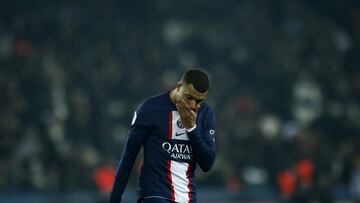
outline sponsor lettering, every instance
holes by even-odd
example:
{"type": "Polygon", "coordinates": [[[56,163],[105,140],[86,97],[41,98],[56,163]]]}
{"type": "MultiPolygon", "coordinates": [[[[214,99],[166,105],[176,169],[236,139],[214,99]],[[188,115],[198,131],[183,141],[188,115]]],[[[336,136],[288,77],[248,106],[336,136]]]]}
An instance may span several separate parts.
{"type": "Polygon", "coordinates": [[[192,158],[192,149],[190,145],[186,144],[176,144],[178,143],[172,144],[168,142],[164,142],[162,145],[163,150],[164,150],[168,153],[169,153],[171,158],[176,159],[187,160],[191,160],[192,158]]]}

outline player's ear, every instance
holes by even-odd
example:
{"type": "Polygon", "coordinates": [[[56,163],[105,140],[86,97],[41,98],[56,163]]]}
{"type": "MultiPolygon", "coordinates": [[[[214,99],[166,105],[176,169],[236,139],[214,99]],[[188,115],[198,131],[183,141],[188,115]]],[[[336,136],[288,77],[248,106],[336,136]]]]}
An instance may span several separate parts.
{"type": "Polygon", "coordinates": [[[176,88],[178,91],[180,88],[183,84],[180,80],[178,83],[177,81],[176,88]]]}

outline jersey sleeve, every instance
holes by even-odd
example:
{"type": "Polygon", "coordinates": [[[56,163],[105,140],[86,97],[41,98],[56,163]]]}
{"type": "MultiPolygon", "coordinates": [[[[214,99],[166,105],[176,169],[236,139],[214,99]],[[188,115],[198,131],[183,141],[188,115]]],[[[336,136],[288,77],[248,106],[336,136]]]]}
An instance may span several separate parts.
{"type": "Polygon", "coordinates": [[[128,181],[132,169],[137,156],[142,145],[148,134],[151,129],[151,123],[148,117],[149,113],[147,108],[145,104],[142,104],[134,113],[134,114],[128,134],[128,136],[122,156],[117,168],[116,174],[112,190],[110,194],[109,203],[120,203],[121,201],[122,195],[124,191],[128,181]]]}
{"type": "Polygon", "coordinates": [[[215,127],[216,121],[214,112],[211,110],[209,110],[206,117],[205,122],[205,126],[204,130],[201,131],[197,128],[196,128],[190,132],[188,132],[190,142],[192,146],[194,157],[196,160],[201,169],[205,172],[209,171],[212,167],[214,163],[215,159],[215,127]]]}

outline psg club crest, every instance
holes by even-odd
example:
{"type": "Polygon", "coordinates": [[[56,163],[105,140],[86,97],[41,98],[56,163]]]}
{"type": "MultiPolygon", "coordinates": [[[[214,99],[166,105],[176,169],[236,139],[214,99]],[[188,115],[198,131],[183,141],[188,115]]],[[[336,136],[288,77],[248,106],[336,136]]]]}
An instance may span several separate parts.
{"type": "Polygon", "coordinates": [[[181,119],[178,119],[177,122],[177,126],[182,129],[184,128],[183,123],[182,125],[181,119]]]}

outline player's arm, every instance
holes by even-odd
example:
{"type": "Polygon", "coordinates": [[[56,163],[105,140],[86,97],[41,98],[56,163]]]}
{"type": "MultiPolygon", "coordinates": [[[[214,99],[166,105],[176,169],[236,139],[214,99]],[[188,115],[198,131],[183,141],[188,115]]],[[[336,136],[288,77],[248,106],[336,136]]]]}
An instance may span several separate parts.
{"type": "Polygon", "coordinates": [[[202,133],[200,130],[194,126],[195,128],[188,130],[187,131],[188,136],[191,144],[194,156],[197,162],[201,169],[205,172],[209,171],[212,167],[214,163],[215,159],[215,138],[214,140],[215,132],[215,116],[213,112],[210,112],[207,118],[205,129],[202,133]]]}
{"type": "Polygon", "coordinates": [[[185,103],[183,99],[178,99],[176,105],[179,112],[182,123],[187,128],[187,132],[192,149],[194,157],[202,170],[205,172],[210,170],[215,160],[215,144],[214,142],[215,116],[212,110],[208,109],[205,125],[205,131],[201,132],[196,128],[196,124],[197,112],[191,109],[188,104],[185,103]]]}
{"type": "Polygon", "coordinates": [[[132,169],[138,153],[150,129],[149,125],[142,120],[144,120],[141,109],[140,109],[139,113],[135,112],[131,127],[130,127],[127,139],[122,157],[118,165],[114,182],[112,190],[110,194],[109,203],[120,203],[121,201],[122,195],[124,191],[128,181],[132,169]]]}

